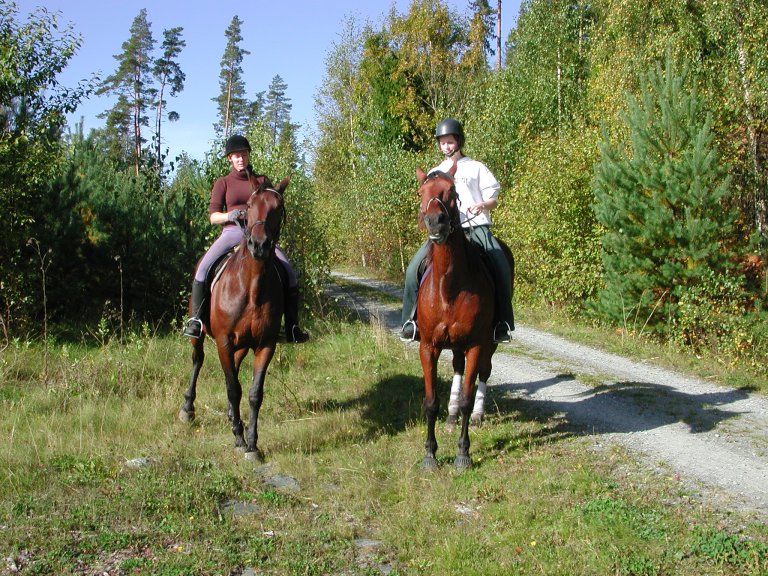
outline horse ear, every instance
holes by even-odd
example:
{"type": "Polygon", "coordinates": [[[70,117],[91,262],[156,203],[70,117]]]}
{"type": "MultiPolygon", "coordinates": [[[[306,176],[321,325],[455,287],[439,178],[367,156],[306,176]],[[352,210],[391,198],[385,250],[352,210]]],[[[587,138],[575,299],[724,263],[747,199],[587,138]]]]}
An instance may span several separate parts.
{"type": "Polygon", "coordinates": [[[454,177],[457,170],[457,163],[458,162],[454,161],[451,167],[448,172],[448,174],[452,177],[454,177]]]}
{"type": "Polygon", "coordinates": [[[290,177],[286,177],[279,182],[276,188],[277,191],[282,194],[284,191],[288,186],[290,182],[290,177]]]}
{"type": "Polygon", "coordinates": [[[419,184],[423,184],[426,178],[426,174],[421,167],[417,167],[416,170],[416,175],[419,182],[419,184]]]}

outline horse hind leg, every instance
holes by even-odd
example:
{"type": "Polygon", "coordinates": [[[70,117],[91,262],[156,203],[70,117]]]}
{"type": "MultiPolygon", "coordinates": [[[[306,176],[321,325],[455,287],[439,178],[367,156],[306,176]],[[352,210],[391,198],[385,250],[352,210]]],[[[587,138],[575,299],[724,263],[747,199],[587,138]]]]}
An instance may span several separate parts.
{"type": "Polygon", "coordinates": [[[194,404],[196,397],[196,386],[199,374],[204,361],[205,355],[203,343],[205,338],[204,332],[201,337],[193,341],[192,364],[193,364],[192,371],[188,387],[184,396],[185,400],[178,414],[179,419],[183,422],[189,423],[195,420],[195,411],[194,404]]]}
{"type": "MultiPolygon", "coordinates": [[[[485,411],[484,407],[487,387],[487,381],[490,376],[491,370],[491,358],[489,357],[484,362],[482,367],[479,372],[478,380],[473,409],[471,415],[471,425],[481,425],[485,411]]],[[[492,355],[493,351],[492,349],[490,353],[492,355]]]]}
{"type": "Polygon", "coordinates": [[[463,377],[465,366],[465,358],[462,352],[454,351],[452,362],[454,373],[452,381],[448,405],[448,414],[446,422],[446,430],[451,433],[454,430],[458,420],[459,406],[459,400],[463,377]]]}
{"type": "Polygon", "coordinates": [[[454,462],[454,466],[457,470],[462,471],[471,468],[472,462],[469,452],[470,446],[469,433],[469,429],[471,406],[471,398],[463,395],[460,400],[459,410],[461,414],[461,430],[457,446],[458,450],[454,462]]]}
{"type": "Polygon", "coordinates": [[[459,407],[459,400],[462,382],[462,374],[456,372],[453,376],[448,404],[448,415],[446,421],[446,429],[449,433],[453,431],[458,421],[459,407]]]}
{"type": "Polygon", "coordinates": [[[482,422],[485,410],[484,411],[485,396],[487,387],[487,383],[482,381],[478,381],[473,408],[471,414],[471,425],[480,425],[482,422]]]}

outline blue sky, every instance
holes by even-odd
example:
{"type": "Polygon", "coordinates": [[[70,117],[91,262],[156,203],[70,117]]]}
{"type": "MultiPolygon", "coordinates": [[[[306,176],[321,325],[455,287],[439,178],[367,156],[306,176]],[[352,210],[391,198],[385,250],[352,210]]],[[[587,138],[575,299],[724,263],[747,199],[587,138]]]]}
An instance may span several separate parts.
{"type": "MultiPolygon", "coordinates": [[[[217,111],[212,99],[217,95],[220,63],[226,43],[225,32],[235,14],[243,21],[241,47],[251,52],[244,60],[242,65],[248,98],[267,90],[274,76],[279,74],[287,86],[286,96],[290,99],[292,120],[304,126],[304,135],[308,135],[315,125],[314,101],[316,93],[324,78],[326,58],[338,42],[346,20],[351,16],[361,23],[368,21],[378,28],[393,4],[398,13],[405,15],[411,0],[253,0],[249,2],[214,2],[198,0],[147,0],[140,2],[121,0],[17,0],[20,18],[23,22],[36,7],[44,5],[49,12],[60,12],[60,25],[71,23],[75,31],[83,37],[83,44],[66,69],[58,78],[63,86],[71,87],[97,72],[103,78],[113,73],[118,65],[113,56],[122,53],[122,45],[130,36],[130,27],[142,8],[146,8],[148,20],[158,48],[162,42],[164,29],[180,26],[187,45],[178,59],[186,77],[184,90],[177,97],[169,99],[169,109],[179,112],[180,120],[174,123],[165,122],[163,137],[172,159],[183,151],[201,160],[210,148],[217,111]]],[[[108,96],[91,96],[69,119],[71,125],[83,119],[86,132],[104,124],[96,116],[110,108],[113,102],[108,96]]],[[[504,0],[502,7],[502,38],[504,42],[518,13],[520,0],[504,0]]],[[[448,0],[448,6],[459,13],[468,14],[468,0],[448,0]]]]}

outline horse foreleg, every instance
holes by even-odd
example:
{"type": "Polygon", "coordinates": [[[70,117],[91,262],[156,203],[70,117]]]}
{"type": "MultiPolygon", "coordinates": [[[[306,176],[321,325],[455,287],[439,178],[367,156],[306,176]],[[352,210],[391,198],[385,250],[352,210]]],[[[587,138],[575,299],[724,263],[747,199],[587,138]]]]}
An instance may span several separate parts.
{"type": "Polygon", "coordinates": [[[422,469],[429,470],[437,467],[437,462],[435,456],[438,446],[435,433],[435,427],[438,409],[437,385],[437,365],[440,352],[422,341],[420,348],[420,357],[424,379],[424,407],[427,425],[427,436],[425,444],[426,453],[422,462],[422,469]]]}
{"type": "MultiPolygon", "coordinates": [[[[236,375],[240,375],[239,374],[240,367],[244,359],[249,351],[250,350],[246,348],[235,350],[234,355],[234,370],[236,375]]],[[[228,402],[228,411],[227,413],[228,419],[232,424],[234,416],[233,407],[231,403],[232,402],[228,402]]],[[[239,387],[239,381],[238,384],[239,387]]]]}
{"type": "Polygon", "coordinates": [[[240,402],[242,394],[242,390],[238,377],[237,365],[235,359],[235,355],[229,343],[219,343],[218,348],[220,361],[225,377],[225,382],[229,407],[229,415],[233,434],[235,437],[235,447],[240,448],[245,447],[245,441],[243,435],[244,428],[240,413],[240,402]]]}
{"type": "Polygon", "coordinates": [[[258,422],[259,412],[263,401],[264,389],[264,383],[268,366],[275,351],[274,347],[266,347],[254,353],[254,368],[252,384],[250,388],[248,397],[250,408],[250,415],[247,433],[246,451],[245,457],[259,462],[263,461],[263,455],[257,446],[258,436],[258,422]]]}
{"type": "Polygon", "coordinates": [[[179,419],[183,422],[192,422],[195,417],[195,411],[194,404],[196,397],[196,386],[199,374],[204,361],[205,356],[203,342],[206,334],[203,334],[199,339],[193,340],[192,365],[192,372],[187,391],[184,395],[185,400],[178,414],[179,419]]]}
{"type": "Polygon", "coordinates": [[[469,426],[474,394],[474,387],[477,376],[479,357],[481,353],[480,347],[476,346],[467,350],[466,355],[466,367],[462,389],[459,400],[459,411],[461,414],[461,430],[458,445],[458,449],[454,464],[455,468],[459,470],[467,469],[471,467],[472,463],[469,451],[470,447],[469,426]]]}

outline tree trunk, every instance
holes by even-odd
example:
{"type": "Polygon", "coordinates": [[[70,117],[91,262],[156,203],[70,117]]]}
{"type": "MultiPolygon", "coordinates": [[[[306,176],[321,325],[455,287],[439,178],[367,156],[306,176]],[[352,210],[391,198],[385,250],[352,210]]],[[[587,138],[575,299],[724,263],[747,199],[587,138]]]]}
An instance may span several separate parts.
{"type": "Polygon", "coordinates": [[[496,29],[496,63],[495,68],[498,72],[501,68],[501,48],[502,44],[501,35],[502,1],[498,0],[497,8],[496,29]]]}

